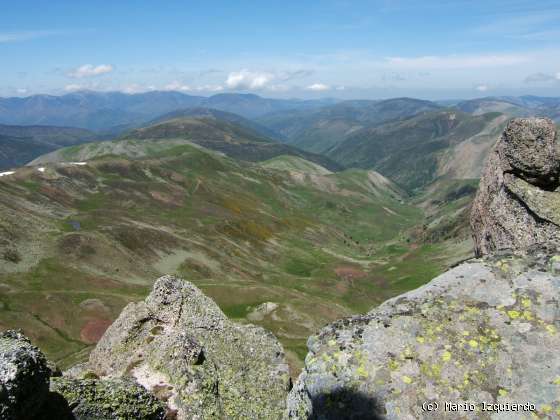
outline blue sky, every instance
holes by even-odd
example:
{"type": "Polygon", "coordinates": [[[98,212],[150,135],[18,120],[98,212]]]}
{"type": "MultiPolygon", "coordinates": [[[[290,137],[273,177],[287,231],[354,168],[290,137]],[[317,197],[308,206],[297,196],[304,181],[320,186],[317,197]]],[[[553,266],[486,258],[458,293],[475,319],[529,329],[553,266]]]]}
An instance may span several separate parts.
{"type": "Polygon", "coordinates": [[[82,89],[136,92],[151,90],[176,90],[191,94],[207,95],[219,92],[251,92],[270,97],[301,97],[382,98],[400,96],[411,96],[435,99],[521,94],[560,95],[560,1],[489,0],[485,1],[388,1],[242,1],[124,1],[20,1],[3,4],[0,16],[0,96],[25,96],[37,93],[60,94],[82,89]]]}

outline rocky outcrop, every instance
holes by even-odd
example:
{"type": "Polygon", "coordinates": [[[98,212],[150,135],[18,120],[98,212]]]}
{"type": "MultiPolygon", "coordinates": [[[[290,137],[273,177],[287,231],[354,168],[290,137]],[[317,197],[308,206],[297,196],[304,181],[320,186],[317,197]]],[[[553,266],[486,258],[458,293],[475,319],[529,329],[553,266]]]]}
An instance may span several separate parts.
{"type": "Polygon", "coordinates": [[[88,368],[101,377],[131,377],[161,399],[166,401],[170,409],[176,412],[178,418],[190,419],[225,418],[280,418],[285,408],[285,400],[290,381],[282,347],[272,334],[259,327],[232,323],[222,312],[215,303],[192,284],[177,278],[166,276],[157,280],[151,293],[144,302],[129,304],[104,335],[91,354],[88,368]]]}
{"type": "Polygon", "coordinates": [[[552,120],[542,118],[528,119],[520,119],[511,120],[488,159],[471,212],[471,224],[475,246],[475,253],[479,256],[506,249],[523,252],[533,245],[560,240],[560,194],[557,190],[560,185],[560,157],[558,139],[555,125],[552,120]]]}
{"type": "Polygon", "coordinates": [[[130,380],[122,379],[101,380],[83,377],[79,379],[61,376],[56,366],[48,361],[40,350],[31,344],[30,340],[18,331],[9,330],[0,334],[0,419],[4,420],[52,420],[94,420],[131,419],[164,420],[166,413],[165,405],[142,387],[130,380]]]}
{"type": "MultiPolygon", "coordinates": [[[[560,257],[556,248],[530,251],[530,256],[505,256],[465,263],[438,277],[425,286],[390,300],[366,315],[336,321],[308,340],[309,353],[306,358],[304,370],[290,394],[288,402],[289,417],[299,419],[382,418],[387,419],[454,418],[477,419],[502,418],[503,412],[482,411],[482,403],[495,404],[533,403],[538,415],[560,414],[560,380],[559,335],[560,257]],[[478,411],[444,411],[444,402],[475,402],[478,411]],[[430,412],[423,403],[438,403],[440,409],[430,412]]],[[[530,412],[507,412],[507,418],[531,417],[530,412]]]]}
{"type": "Polygon", "coordinates": [[[152,292],[145,301],[128,305],[102,338],[90,356],[89,363],[77,365],[65,372],[64,376],[48,367],[49,363],[41,352],[21,333],[8,331],[0,335],[0,419],[76,419],[80,420],[107,419],[141,419],[150,420],[165,419],[255,418],[280,419],[284,413],[290,381],[282,347],[272,334],[259,327],[232,323],[221,311],[216,304],[192,284],[177,278],[166,276],[156,281],[152,292]]]}
{"type": "Polygon", "coordinates": [[[39,411],[49,394],[49,379],[51,372],[47,364],[47,360],[40,350],[31,344],[30,340],[18,331],[10,330],[0,333],[0,419],[18,419],[33,418],[39,411]]]}
{"type": "Polygon", "coordinates": [[[130,380],[124,379],[99,380],[93,379],[74,379],[66,377],[59,377],[51,379],[51,401],[43,408],[44,416],[57,420],[68,418],[79,420],[123,419],[162,420],[166,417],[165,405],[154,396],[147,392],[144,388],[130,380]],[[67,415],[71,409],[71,415],[67,415]]]}

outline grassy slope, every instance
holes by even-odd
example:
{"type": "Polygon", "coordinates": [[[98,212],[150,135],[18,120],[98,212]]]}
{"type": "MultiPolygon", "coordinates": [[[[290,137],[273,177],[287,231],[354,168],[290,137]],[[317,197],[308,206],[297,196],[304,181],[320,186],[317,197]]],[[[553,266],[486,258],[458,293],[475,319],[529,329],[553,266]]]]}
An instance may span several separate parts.
{"type": "Polygon", "coordinates": [[[447,175],[460,177],[467,173],[471,174],[480,169],[485,153],[498,137],[500,125],[504,123],[503,115],[495,113],[476,116],[453,110],[444,110],[417,116],[403,121],[390,122],[374,128],[362,130],[349,137],[346,141],[330,151],[328,155],[342,164],[350,167],[373,168],[409,190],[416,190],[428,185],[439,177],[447,175]],[[461,174],[451,174],[457,168],[444,166],[452,158],[460,163],[468,162],[477,168],[466,167],[460,170],[461,174]],[[462,147],[463,142],[468,142],[470,147],[462,147]],[[481,158],[472,159],[473,155],[481,158]],[[472,156],[466,156],[469,152],[472,156]]]}
{"type": "MultiPolygon", "coordinates": [[[[321,174],[279,170],[237,162],[183,143],[177,147],[152,150],[148,156],[133,160],[112,156],[91,160],[87,165],[49,164],[43,174],[30,166],[0,180],[0,328],[22,327],[47,354],[64,366],[83,359],[96,339],[127,302],[142,299],[157,276],[173,272],[199,285],[230,317],[263,325],[277,335],[286,348],[295,371],[306,353],[305,340],[326,322],[354,313],[364,312],[388,298],[421,285],[446,268],[448,250],[444,245],[414,242],[415,227],[424,223],[422,210],[405,202],[397,187],[376,173],[358,170],[321,174]],[[256,308],[265,301],[280,304],[272,314],[260,314],[256,308]]],[[[63,152],[80,155],[76,148],[63,152]]]]}
{"type": "Polygon", "coordinates": [[[329,150],[342,142],[353,133],[363,128],[373,126],[387,121],[409,117],[416,114],[435,110],[439,107],[431,102],[408,98],[397,98],[383,101],[356,100],[346,101],[314,110],[300,111],[288,110],[265,115],[257,119],[260,123],[279,133],[286,138],[286,142],[300,148],[311,152],[324,154],[329,150]]]}
{"type": "Polygon", "coordinates": [[[296,156],[281,155],[271,159],[261,162],[261,166],[267,168],[272,169],[303,172],[309,174],[324,175],[332,173],[321,166],[296,156]]]}
{"type": "Polygon", "coordinates": [[[249,122],[243,123],[238,121],[221,119],[211,115],[191,116],[174,118],[132,131],[123,138],[128,139],[183,139],[191,141],[204,147],[222,152],[233,158],[249,161],[262,161],[281,155],[289,155],[298,156],[314,162],[333,170],[343,169],[332,160],[320,155],[303,151],[288,145],[282,144],[264,135],[252,127],[249,122]]]}

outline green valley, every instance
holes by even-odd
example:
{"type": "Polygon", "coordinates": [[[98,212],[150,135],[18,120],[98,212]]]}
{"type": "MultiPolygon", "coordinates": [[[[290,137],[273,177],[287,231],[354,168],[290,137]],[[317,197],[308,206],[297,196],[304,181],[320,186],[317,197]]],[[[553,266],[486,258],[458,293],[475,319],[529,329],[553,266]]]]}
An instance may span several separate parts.
{"type": "Polygon", "coordinates": [[[173,272],[199,285],[230,317],[263,325],[279,337],[288,352],[293,370],[297,371],[306,352],[305,339],[328,321],[366,310],[392,296],[419,286],[471,251],[464,239],[425,241],[416,233],[425,222],[425,211],[413,204],[403,190],[375,171],[353,169],[335,173],[299,157],[282,155],[260,163],[237,161],[184,140],[138,139],[75,146],[46,156],[36,165],[18,169],[13,175],[0,178],[0,256],[0,325],[4,328],[20,327],[62,367],[83,359],[105,329],[125,305],[146,295],[157,276],[173,272]]]}

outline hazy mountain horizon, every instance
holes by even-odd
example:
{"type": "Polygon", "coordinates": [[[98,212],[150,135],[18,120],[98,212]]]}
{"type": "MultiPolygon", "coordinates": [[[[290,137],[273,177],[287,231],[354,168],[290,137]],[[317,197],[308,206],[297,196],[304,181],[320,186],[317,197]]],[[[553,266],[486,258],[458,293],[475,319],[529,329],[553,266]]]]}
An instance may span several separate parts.
{"type": "Polygon", "coordinates": [[[38,97],[62,97],[87,94],[103,96],[106,95],[121,95],[127,97],[132,97],[147,94],[172,94],[195,98],[208,98],[224,96],[231,96],[250,97],[290,101],[299,101],[303,102],[310,101],[346,101],[359,100],[380,101],[394,99],[406,98],[422,100],[445,104],[454,104],[463,101],[468,101],[477,99],[496,98],[504,99],[511,98],[531,97],[548,98],[560,98],[560,90],[554,94],[550,89],[544,89],[539,93],[529,93],[524,91],[510,94],[499,94],[495,93],[484,95],[476,94],[454,95],[444,96],[438,95],[434,96],[409,94],[377,96],[373,95],[364,97],[363,93],[368,91],[367,89],[361,90],[361,94],[354,96],[340,95],[320,95],[310,98],[303,96],[278,96],[273,93],[268,92],[232,91],[216,93],[210,93],[196,94],[193,92],[186,92],[178,90],[156,89],[137,92],[130,92],[119,90],[104,90],[82,89],[70,92],[60,90],[52,92],[41,92],[25,94],[4,95],[0,94],[0,99],[11,99],[20,100],[38,97]]]}

